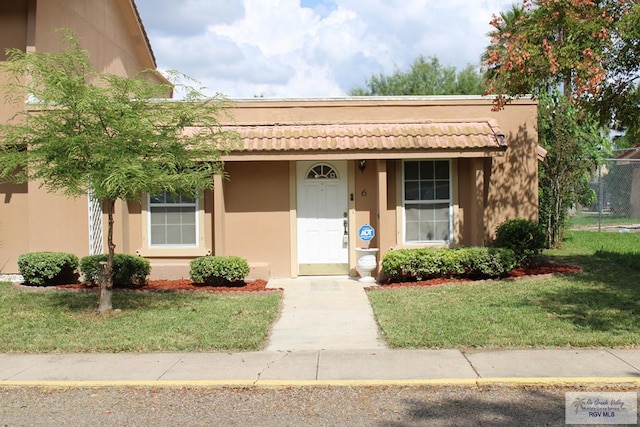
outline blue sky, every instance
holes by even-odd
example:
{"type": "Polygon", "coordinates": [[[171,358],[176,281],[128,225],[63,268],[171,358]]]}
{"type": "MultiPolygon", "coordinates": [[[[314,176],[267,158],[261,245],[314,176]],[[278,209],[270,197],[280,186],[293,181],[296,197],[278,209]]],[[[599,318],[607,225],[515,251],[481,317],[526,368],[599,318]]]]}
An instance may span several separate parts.
{"type": "Polygon", "coordinates": [[[329,2],[320,0],[302,0],[300,1],[301,7],[304,7],[313,9],[320,5],[326,6],[329,2]]]}
{"type": "Polygon", "coordinates": [[[301,0],[300,2],[302,7],[313,8],[320,4],[327,3],[320,0],[301,0]]]}
{"type": "Polygon", "coordinates": [[[468,64],[479,65],[479,58],[489,41],[486,36],[492,14],[505,10],[512,4],[511,0],[183,0],[136,0],[160,69],[176,69],[202,82],[210,93],[220,92],[232,98],[269,97],[333,97],[346,95],[351,88],[363,85],[372,74],[390,74],[396,69],[406,69],[412,61],[420,55],[438,57],[442,63],[460,69],[468,64]]]}

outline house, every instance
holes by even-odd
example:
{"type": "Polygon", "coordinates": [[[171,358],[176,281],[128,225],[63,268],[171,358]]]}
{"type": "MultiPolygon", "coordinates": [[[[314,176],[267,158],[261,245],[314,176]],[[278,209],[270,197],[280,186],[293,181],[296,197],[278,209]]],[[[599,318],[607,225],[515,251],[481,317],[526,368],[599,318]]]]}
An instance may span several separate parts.
{"type": "MultiPolygon", "coordinates": [[[[16,48],[25,51],[55,52],[62,48],[57,28],[71,28],[78,37],[81,47],[89,52],[91,61],[98,71],[128,76],[133,76],[143,69],[156,68],[155,58],[133,0],[12,0],[0,2],[0,61],[6,60],[5,49],[16,48]]],[[[36,182],[14,186],[0,183],[0,273],[17,273],[16,256],[30,251],[49,250],[69,251],[81,255],[88,253],[88,230],[90,225],[86,198],[70,199],[46,193],[36,182]]],[[[0,100],[0,122],[4,123],[16,113],[15,107],[0,100]]],[[[92,226],[100,228],[101,214],[93,203],[92,226]]],[[[162,77],[158,77],[159,83],[168,83],[162,77]]],[[[102,242],[93,242],[96,247],[102,242]]]]}
{"type": "Polygon", "coordinates": [[[154,277],[187,277],[189,259],[207,254],[244,256],[253,267],[252,277],[346,274],[355,275],[356,247],[368,245],[380,249],[379,258],[394,248],[484,245],[492,241],[497,224],[513,217],[537,218],[538,197],[536,103],[527,99],[516,101],[501,112],[491,112],[491,99],[480,97],[367,98],[278,100],[235,100],[230,120],[223,125],[241,134],[243,146],[224,157],[227,178],[215,176],[215,190],[205,193],[200,200],[173,199],[161,196],[146,197],[142,204],[119,205],[122,221],[116,224],[118,249],[151,259],[154,277]],[[358,229],[367,223],[375,229],[375,237],[367,244],[358,237],[358,229]]]}
{"type": "MultiPolygon", "coordinates": [[[[188,261],[204,254],[245,256],[253,268],[252,277],[345,274],[355,275],[355,247],[366,245],[380,249],[379,258],[394,248],[486,245],[492,240],[497,224],[513,217],[537,218],[538,151],[536,128],[536,104],[530,100],[518,100],[499,113],[491,112],[491,99],[479,97],[353,98],[322,100],[237,100],[232,109],[233,120],[223,124],[241,135],[243,146],[224,157],[226,177],[214,176],[215,188],[196,200],[147,194],[141,203],[117,203],[115,237],[118,251],[138,254],[151,260],[154,278],[188,277],[188,261]],[[367,244],[358,237],[358,229],[367,223],[375,229],[375,237],[367,244]]],[[[91,213],[86,199],[73,200],[46,193],[33,184],[14,187],[3,186],[2,240],[11,244],[0,247],[4,263],[21,253],[39,250],[71,251],[79,256],[89,254],[91,213]],[[18,242],[22,244],[19,252],[13,249],[18,242]],[[7,229],[17,231],[13,238],[7,229]]],[[[101,242],[104,225],[97,230],[101,242]]]]}
{"type": "MultiPolygon", "coordinates": [[[[152,278],[188,278],[189,260],[202,255],[235,255],[245,257],[252,267],[251,277],[295,277],[301,275],[356,275],[356,247],[379,247],[378,261],[390,250],[405,247],[437,247],[485,245],[491,242],[498,223],[513,217],[537,218],[538,184],[537,104],[529,99],[516,100],[501,112],[492,112],[491,98],[453,96],[449,97],[407,97],[269,100],[265,99],[235,100],[225,127],[241,134],[242,146],[224,156],[226,177],[212,176],[216,187],[197,200],[164,195],[144,195],[142,203],[117,203],[114,243],[118,252],[135,253],[152,261],[152,278]],[[375,236],[367,243],[357,235],[363,225],[373,226],[375,236]]],[[[17,273],[16,258],[21,253],[46,250],[71,252],[81,256],[105,249],[102,238],[106,222],[100,208],[86,198],[72,199],[47,193],[35,183],[0,186],[0,262],[4,273],[17,273]]],[[[74,29],[75,17],[90,11],[82,20],[80,36],[89,50],[101,53],[93,59],[99,69],[126,74],[155,63],[132,0],[70,0],[63,2],[25,0],[15,15],[23,18],[21,30],[28,30],[23,46],[36,49],[50,48],[51,27],[67,26],[74,29]]],[[[1,6],[4,16],[11,7],[1,6]]]]}

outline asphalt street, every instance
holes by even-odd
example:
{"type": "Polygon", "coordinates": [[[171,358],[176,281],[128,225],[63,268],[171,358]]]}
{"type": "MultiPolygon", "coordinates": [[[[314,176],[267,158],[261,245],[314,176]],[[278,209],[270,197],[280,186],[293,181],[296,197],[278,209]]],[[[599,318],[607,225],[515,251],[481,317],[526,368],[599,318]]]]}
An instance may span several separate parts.
{"type": "Polygon", "coordinates": [[[173,425],[196,426],[421,426],[557,426],[565,424],[565,392],[576,389],[529,387],[470,387],[379,386],[369,387],[199,388],[145,387],[64,388],[10,387],[0,388],[0,426],[164,426],[173,425]]]}

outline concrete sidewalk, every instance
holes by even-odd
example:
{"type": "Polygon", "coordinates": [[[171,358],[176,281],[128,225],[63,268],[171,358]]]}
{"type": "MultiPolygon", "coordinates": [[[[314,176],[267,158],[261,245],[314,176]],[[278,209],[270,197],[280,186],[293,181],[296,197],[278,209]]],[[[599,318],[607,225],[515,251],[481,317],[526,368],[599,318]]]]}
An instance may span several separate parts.
{"type": "Polygon", "coordinates": [[[215,353],[89,354],[50,354],[36,355],[0,354],[0,386],[40,385],[45,386],[111,386],[144,385],[159,386],[284,386],[307,385],[419,385],[548,384],[640,385],[640,350],[614,350],[606,349],[584,350],[523,350],[462,352],[458,350],[382,350],[334,350],[279,352],[215,353]]]}

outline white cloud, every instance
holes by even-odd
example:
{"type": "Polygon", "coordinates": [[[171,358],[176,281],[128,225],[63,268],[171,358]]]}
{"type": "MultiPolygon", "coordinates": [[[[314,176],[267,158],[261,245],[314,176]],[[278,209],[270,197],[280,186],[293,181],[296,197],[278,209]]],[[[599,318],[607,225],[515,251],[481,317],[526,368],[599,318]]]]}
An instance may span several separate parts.
{"type": "Polygon", "coordinates": [[[512,5],[512,0],[359,0],[302,0],[302,6],[299,0],[190,0],[179,3],[173,0],[136,0],[160,68],[179,70],[201,81],[214,92],[221,92],[233,97],[267,96],[274,97],[340,96],[357,86],[363,86],[370,75],[391,72],[397,67],[404,69],[419,55],[437,56],[441,63],[461,68],[468,64],[479,64],[479,58],[488,42],[485,36],[492,13],[497,13],[512,5]]]}
{"type": "Polygon", "coordinates": [[[181,36],[197,34],[205,30],[207,26],[216,23],[230,23],[242,17],[244,10],[244,4],[240,0],[184,0],[180,1],[172,0],[138,0],[136,3],[146,28],[152,37],[158,35],[177,35],[181,36]]]}

